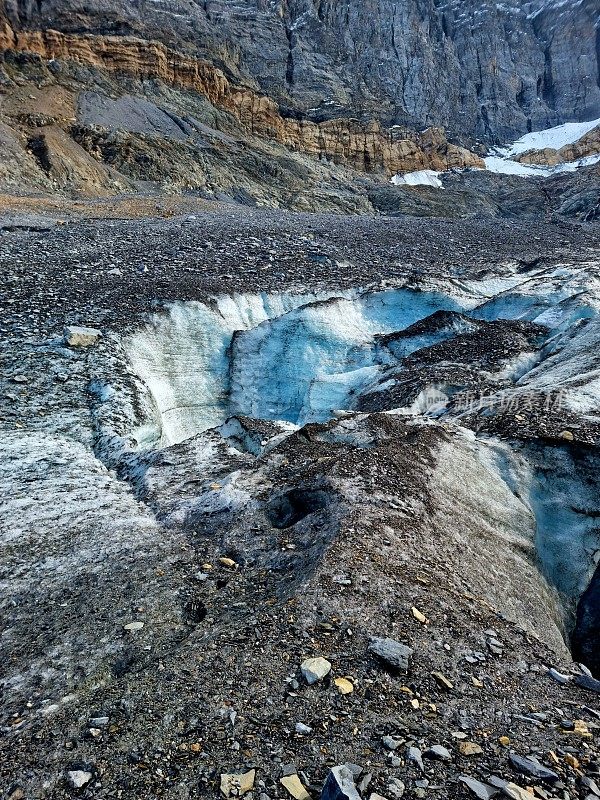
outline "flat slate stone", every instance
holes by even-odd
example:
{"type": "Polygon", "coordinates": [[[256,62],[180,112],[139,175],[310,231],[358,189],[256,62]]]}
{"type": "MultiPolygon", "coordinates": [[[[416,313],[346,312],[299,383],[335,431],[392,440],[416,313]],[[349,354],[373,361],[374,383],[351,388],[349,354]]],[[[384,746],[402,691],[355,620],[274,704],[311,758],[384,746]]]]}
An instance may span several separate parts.
{"type": "Polygon", "coordinates": [[[533,758],[520,756],[514,753],[510,753],[509,759],[513,767],[520,772],[546,782],[553,783],[559,780],[558,774],[546,767],[537,760],[533,758]]]}
{"type": "Polygon", "coordinates": [[[413,649],[401,643],[391,639],[375,637],[371,639],[368,650],[381,660],[391,667],[395,669],[407,670],[409,666],[409,659],[414,653],[413,649]]]}

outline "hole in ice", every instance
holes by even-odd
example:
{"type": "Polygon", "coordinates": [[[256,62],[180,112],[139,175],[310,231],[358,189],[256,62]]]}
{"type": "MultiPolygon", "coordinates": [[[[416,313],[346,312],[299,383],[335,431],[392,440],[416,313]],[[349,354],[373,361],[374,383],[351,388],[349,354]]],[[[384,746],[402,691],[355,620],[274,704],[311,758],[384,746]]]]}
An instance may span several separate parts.
{"type": "Polygon", "coordinates": [[[293,526],[310,514],[325,509],[328,502],[328,496],[326,492],[318,490],[309,490],[293,489],[285,494],[273,499],[267,507],[266,512],[267,517],[273,526],[280,529],[285,529],[293,526]]]}

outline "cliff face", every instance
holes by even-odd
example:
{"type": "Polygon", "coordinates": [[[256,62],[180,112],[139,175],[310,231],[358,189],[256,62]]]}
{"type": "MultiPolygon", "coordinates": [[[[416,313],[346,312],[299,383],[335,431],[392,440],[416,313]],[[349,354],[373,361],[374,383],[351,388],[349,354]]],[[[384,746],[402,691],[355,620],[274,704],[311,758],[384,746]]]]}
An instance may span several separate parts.
{"type": "Polygon", "coordinates": [[[482,160],[466,149],[447,143],[443,130],[431,128],[421,133],[408,129],[385,130],[376,120],[367,125],[345,118],[316,123],[306,119],[283,117],[276,102],[249,87],[233,85],[221,70],[207,61],[184,55],[157,42],[149,42],[131,37],[107,37],[91,35],[65,34],[54,31],[16,32],[7,24],[0,30],[0,50],[12,50],[38,55],[47,60],[73,61],[114,73],[125,73],[138,79],[157,78],[176,87],[195,90],[208,99],[212,105],[232,113],[248,131],[255,135],[276,140],[291,149],[335,160],[365,171],[380,169],[390,173],[428,168],[445,170],[452,167],[483,166],[482,160]]]}
{"type": "Polygon", "coordinates": [[[343,3],[327,0],[138,0],[126,4],[113,0],[102,0],[92,5],[79,0],[5,0],[6,12],[14,28],[31,30],[52,28],[71,33],[133,35],[160,41],[177,50],[206,58],[222,67],[227,75],[264,91],[292,115],[300,114],[316,121],[351,115],[379,119],[384,125],[445,126],[452,134],[475,136],[491,141],[512,139],[528,130],[600,115],[598,0],[538,0],[508,5],[482,0],[353,0],[343,3]]]}

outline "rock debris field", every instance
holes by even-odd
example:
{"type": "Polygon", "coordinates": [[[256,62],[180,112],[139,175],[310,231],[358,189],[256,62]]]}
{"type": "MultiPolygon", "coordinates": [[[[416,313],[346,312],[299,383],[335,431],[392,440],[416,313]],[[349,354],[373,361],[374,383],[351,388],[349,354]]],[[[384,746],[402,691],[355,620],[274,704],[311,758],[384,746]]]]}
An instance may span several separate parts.
{"type": "Polygon", "coordinates": [[[0,226],[2,367],[0,391],[1,702],[0,783],[3,798],[245,798],[255,800],[447,798],[588,799],[600,796],[600,608],[599,455],[599,227],[592,225],[350,218],[224,209],[163,220],[85,220],[19,213],[0,226]]]}

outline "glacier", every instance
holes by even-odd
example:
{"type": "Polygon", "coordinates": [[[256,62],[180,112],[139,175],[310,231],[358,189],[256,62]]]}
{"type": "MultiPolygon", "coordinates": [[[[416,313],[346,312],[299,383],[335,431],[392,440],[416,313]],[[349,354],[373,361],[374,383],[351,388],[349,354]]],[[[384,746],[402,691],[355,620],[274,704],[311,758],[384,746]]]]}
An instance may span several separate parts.
{"type": "MultiPolygon", "coordinates": [[[[600,420],[600,285],[588,263],[575,267],[554,266],[525,272],[510,264],[503,275],[464,280],[454,279],[393,287],[379,286],[359,290],[305,294],[233,294],[205,302],[173,302],[149,318],[147,323],[125,339],[124,347],[132,369],[148,394],[148,415],[130,435],[138,449],[167,448],[193,440],[205,454],[221,452],[216,443],[220,436],[228,453],[242,452],[258,457],[304,425],[338,419],[335,429],[320,435],[333,442],[340,440],[368,448],[369,438],[355,433],[351,418],[362,419],[365,396],[388,413],[452,427],[467,442],[490,480],[518,499],[519,513],[531,531],[525,536],[537,554],[540,569],[570,610],[587,586],[600,555],[600,533],[594,521],[599,510],[596,457],[574,454],[567,444],[541,440],[506,445],[506,437],[480,433],[473,441],[467,410],[454,400],[461,395],[461,370],[452,349],[458,342],[478,341],[486,325],[518,324],[544,326],[539,346],[524,345],[520,352],[506,352],[497,364],[472,362],[488,386],[483,419],[509,413],[502,410],[533,396],[549,396],[560,387],[562,406],[574,431],[600,420]],[[449,353],[429,369],[424,364],[446,346],[449,353]],[[416,382],[413,394],[396,393],[407,382],[416,382]],[[244,420],[263,420],[262,427],[244,420]]],[[[239,473],[234,469],[218,486],[171,513],[182,520],[243,503],[239,473]]]]}

